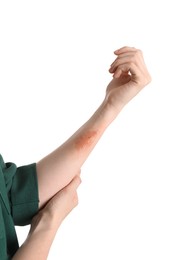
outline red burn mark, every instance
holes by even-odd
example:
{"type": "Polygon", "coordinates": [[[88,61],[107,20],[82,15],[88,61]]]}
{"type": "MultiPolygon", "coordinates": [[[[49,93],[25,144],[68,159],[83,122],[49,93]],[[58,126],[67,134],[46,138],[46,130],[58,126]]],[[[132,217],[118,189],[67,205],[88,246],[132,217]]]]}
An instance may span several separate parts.
{"type": "Polygon", "coordinates": [[[94,139],[94,138],[97,134],[97,131],[89,131],[87,132],[82,135],[78,137],[75,143],[77,149],[79,150],[84,149],[84,148],[89,146],[93,143],[94,139]]]}

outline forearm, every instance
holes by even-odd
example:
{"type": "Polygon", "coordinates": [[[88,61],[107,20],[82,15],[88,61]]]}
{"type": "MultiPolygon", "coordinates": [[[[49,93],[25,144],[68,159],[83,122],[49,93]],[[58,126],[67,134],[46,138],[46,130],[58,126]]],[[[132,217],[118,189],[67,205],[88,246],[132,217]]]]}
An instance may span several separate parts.
{"type": "Polygon", "coordinates": [[[15,255],[12,259],[13,260],[24,260],[22,259],[29,260],[46,260],[48,256],[49,251],[53,241],[56,234],[56,232],[60,224],[56,223],[53,226],[52,222],[53,224],[52,218],[50,222],[50,220],[47,215],[43,216],[38,215],[35,221],[34,226],[32,226],[31,231],[30,231],[26,240],[22,246],[19,249],[15,255]]]}
{"type": "Polygon", "coordinates": [[[110,109],[108,103],[104,101],[91,118],[62,145],[50,154],[37,163],[37,170],[39,186],[40,200],[40,207],[51,197],[59,190],[65,186],[71,181],[74,176],[75,172],[79,171],[79,170],[95,146],[108,126],[115,118],[121,110],[118,106],[113,109],[115,110],[110,109]],[[62,180],[59,183],[58,180],[62,180]]]}
{"type": "Polygon", "coordinates": [[[37,215],[35,215],[32,221],[30,230],[27,239],[19,249],[15,255],[12,260],[46,260],[48,256],[52,243],[55,237],[56,233],[60,226],[62,222],[67,216],[78,204],[77,188],[80,186],[81,180],[79,176],[76,176],[68,185],[54,196],[46,205],[43,209],[39,211],[37,215]]]}

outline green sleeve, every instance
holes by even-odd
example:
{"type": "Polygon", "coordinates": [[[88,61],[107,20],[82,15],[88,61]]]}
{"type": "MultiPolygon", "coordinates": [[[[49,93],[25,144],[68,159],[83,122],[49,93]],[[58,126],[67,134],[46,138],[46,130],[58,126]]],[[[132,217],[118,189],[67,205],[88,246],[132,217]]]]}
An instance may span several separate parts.
{"type": "Polygon", "coordinates": [[[39,201],[38,194],[38,187],[36,169],[36,165],[35,163],[30,165],[24,166],[17,168],[16,172],[13,179],[10,195],[11,199],[12,215],[15,225],[25,225],[30,224],[33,217],[38,211],[38,205],[39,201]]]}
{"type": "Polygon", "coordinates": [[[17,168],[14,163],[5,163],[0,155],[0,162],[4,177],[5,187],[6,185],[6,191],[9,202],[9,206],[13,220],[15,225],[23,226],[24,225],[30,224],[33,217],[38,211],[39,202],[38,187],[36,167],[35,163],[17,168]]]}

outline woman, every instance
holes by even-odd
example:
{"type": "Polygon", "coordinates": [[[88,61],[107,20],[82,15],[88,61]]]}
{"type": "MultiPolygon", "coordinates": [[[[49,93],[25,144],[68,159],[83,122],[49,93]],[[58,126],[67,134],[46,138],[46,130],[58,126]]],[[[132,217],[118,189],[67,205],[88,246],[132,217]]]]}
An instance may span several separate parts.
{"type": "Polygon", "coordinates": [[[35,164],[18,168],[13,164],[5,164],[1,158],[1,176],[0,183],[3,183],[1,194],[1,204],[0,220],[2,224],[0,231],[0,259],[11,259],[18,260],[22,259],[29,260],[36,259],[41,260],[47,258],[52,243],[56,233],[61,223],[66,216],[77,204],[77,188],[81,182],[79,174],[81,167],[99,140],[106,129],[117,116],[126,104],[152,80],[144,62],[142,52],[136,48],[128,47],[124,47],[115,51],[116,58],[109,70],[113,77],[106,90],[105,98],[99,107],[89,120],[79,129],[63,144],[50,154],[35,164]],[[19,249],[14,228],[14,224],[19,225],[25,225],[31,223],[31,228],[27,238],[23,245],[19,249]]]}

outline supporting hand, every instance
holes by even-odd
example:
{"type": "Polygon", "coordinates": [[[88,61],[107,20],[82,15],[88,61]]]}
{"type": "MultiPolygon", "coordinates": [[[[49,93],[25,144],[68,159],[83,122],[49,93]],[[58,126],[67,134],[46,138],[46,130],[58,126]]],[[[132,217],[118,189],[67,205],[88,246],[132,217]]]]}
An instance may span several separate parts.
{"type": "Polygon", "coordinates": [[[77,189],[81,182],[79,175],[78,175],[64,188],[56,194],[38,214],[33,218],[30,231],[26,240],[23,244],[19,249],[13,258],[13,260],[33,260],[37,259],[38,260],[46,260],[48,256],[49,251],[55,236],[58,229],[64,219],[78,203],[77,189]]]}

